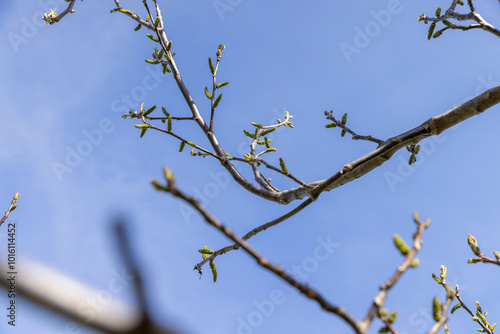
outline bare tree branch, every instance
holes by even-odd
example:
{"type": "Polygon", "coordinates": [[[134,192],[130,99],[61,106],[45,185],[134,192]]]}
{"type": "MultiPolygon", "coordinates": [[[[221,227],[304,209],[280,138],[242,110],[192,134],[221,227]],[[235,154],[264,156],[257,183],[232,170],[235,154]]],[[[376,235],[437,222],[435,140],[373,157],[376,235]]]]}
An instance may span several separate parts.
{"type": "Polygon", "coordinates": [[[322,309],[338,316],[348,323],[356,333],[365,333],[358,322],[341,307],[329,303],[315,290],[299,282],[285,272],[282,267],[273,264],[248,245],[246,242],[237,236],[227,227],[217,220],[214,216],[201,206],[199,202],[194,198],[188,196],[177,188],[174,177],[170,170],[164,168],[165,179],[168,183],[164,186],[153,180],[152,183],[158,190],[162,190],[171,194],[176,197],[181,199],[190,205],[203,216],[206,222],[217,229],[247,252],[259,265],[275,274],[287,283],[295,288],[306,297],[317,302],[322,309]]]}

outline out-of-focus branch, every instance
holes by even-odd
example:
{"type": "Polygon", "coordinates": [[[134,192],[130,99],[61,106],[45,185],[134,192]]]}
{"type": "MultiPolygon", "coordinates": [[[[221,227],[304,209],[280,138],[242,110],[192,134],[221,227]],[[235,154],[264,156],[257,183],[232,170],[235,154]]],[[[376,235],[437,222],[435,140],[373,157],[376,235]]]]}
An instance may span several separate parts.
{"type": "Polygon", "coordinates": [[[2,225],[9,216],[12,211],[16,209],[17,206],[16,203],[20,196],[19,192],[18,194],[17,192],[14,196],[8,209],[5,213],[3,217],[0,221],[0,226],[2,225]]]}
{"type": "Polygon", "coordinates": [[[200,204],[196,199],[185,194],[177,188],[174,177],[170,170],[164,168],[164,174],[167,184],[163,186],[154,179],[152,182],[156,189],[164,191],[169,193],[176,197],[181,199],[190,205],[203,216],[206,222],[217,229],[247,252],[260,266],[275,274],[287,283],[295,288],[306,297],[315,301],[324,310],[330,313],[337,315],[345,321],[354,329],[356,333],[365,333],[359,324],[357,320],[347,313],[344,308],[331,304],[315,290],[299,282],[285,272],[282,267],[273,264],[247,244],[246,242],[234,234],[231,229],[225,226],[203,207],[200,204]]]}
{"type": "MultiPolygon", "coordinates": [[[[22,268],[18,270],[22,275],[22,280],[16,280],[12,287],[4,273],[11,271],[7,266],[0,264],[1,279],[0,284],[7,290],[12,289],[32,302],[37,304],[85,327],[110,334],[172,334],[177,333],[169,328],[161,327],[153,323],[149,315],[147,304],[140,272],[132,255],[131,249],[123,226],[118,224],[116,231],[120,252],[124,259],[127,268],[126,272],[134,279],[134,285],[138,303],[139,312],[134,308],[118,301],[114,298],[97,312],[92,312],[93,316],[89,318],[89,313],[81,311],[93,296],[99,296],[102,291],[87,286],[80,282],[43,265],[24,259],[22,268]]],[[[124,275],[123,271],[117,275],[124,275]]]]}
{"type": "Polygon", "coordinates": [[[406,253],[403,262],[397,269],[390,279],[383,283],[380,287],[379,293],[377,295],[374,299],[373,303],[368,312],[362,324],[367,328],[369,328],[374,317],[379,313],[380,309],[384,304],[388,292],[395,284],[406,270],[419,264],[415,258],[422,245],[422,236],[423,232],[429,225],[430,221],[421,222],[416,211],[413,218],[417,226],[417,230],[413,237],[413,246],[410,251],[406,246],[404,249],[397,245],[399,249],[402,253],[406,253]]]}

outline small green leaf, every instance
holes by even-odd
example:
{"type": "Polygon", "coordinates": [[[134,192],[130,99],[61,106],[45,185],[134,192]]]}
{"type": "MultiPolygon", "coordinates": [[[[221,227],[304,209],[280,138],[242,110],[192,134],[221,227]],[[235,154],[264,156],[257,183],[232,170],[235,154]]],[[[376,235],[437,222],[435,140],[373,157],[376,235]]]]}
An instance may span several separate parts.
{"type": "Polygon", "coordinates": [[[344,137],[346,133],[346,131],[344,128],[341,133],[341,137],[344,137]]]}
{"type": "Polygon", "coordinates": [[[182,152],[185,146],[185,142],[181,142],[179,150],[179,152],[182,152]]]}
{"type": "Polygon", "coordinates": [[[266,152],[276,152],[276,148],[268,148],[267,147],[266,152]]]}
{"type": "Polygon", "coordinates": [[[165,72],[171,73],[171,71],[172,70],[168,69],[168,65],[166,64],[162,64],[163,68],[163,74],[167,73],[165,72]]]}
{"type": "Polygon", "coordinates": [[[270,148],[270,140],[266,137],[264,137],[265,145],[266,143],[266,148],[270,148]]]}
{"type": "Polygon", "coordinates": [[[442,31],[437,31],[433,36],[433,38],[436,38],[442,35],[442,31]]]}
{"type": "Polygon", "coordinates": [[[287,168],[282,158],[279,158],[280,166],[283,172],[283,173],[287,174],[288,172],[287,168]]]}
{"type": "Polygon", "coordinates": [[[148,124],[136,124],[135,127],[141,129],[146,129],[150,127],[150,125],[148,124]]]}
{"type": "Polygon", "coordinates": [[[158,26],[160,22],[160,18],[158,17],[157,17],[154,23],[154,26],[157,27],[158,27],[158,26]]]}
{"type": "MultiPolygon", "coordinates": [[[[17,205],[13,205],[11,209],[11,212],[15,210],[17,207],[17,205]]],[[[143,129],[143,131],[144,131],[144,130],[143,129]]]]}
{"type": "Polygon", "coordinates": [[[454,306],[453,307],[451,310],[451,314],[452,314],[458,309],[462,307],[463,306],[459,303],[454,306]]]}
{"type": "Polygon", "coordinates": [[[436,24],[434,23],[432,23],[429,28],[428,35],[428,40],[430,40],[433,34],[436,24]]]}
{"type": "Polygon", "coordinates": [[[169,117],[170,115],[166,110],[164,107],[162,107],[162,111],[166,117],[169,117]]]}
{"type": "Polygon", "coordinates": [[[389,316],[387,320],[388,320],[388,322],[392,324],[396,320],[397,314],[397,312],[392,312],[390,316],[389,316]]]}
{"type": "Polygon", "coordinates": [[[441,304],[440,304],[438,299],[435,297],[433,300],[433,317],[436,322],[438,322],[441,318],[441,304]]]}
{"type": "Polygon", "coordinates": [[[155,65],[160,63],[162,61],[158,60],[152,60],[146,59],[145,61],[150,64],[155,64],[155,65]]]}
{"type": "Polygon", "coordinates": [[[399,235],[395,234],[393,236],[393,240],[396,246],[403,256],[406,256],[409,252],[410,250],[408,246],[399,235]]]}
{"type": "Polygon", "coordinates": [[[169,131],[169,133],[172,129],[172,116],[170,115],[168,116],[167,131],[169,131]]]}
{"type": "Polygon", "coordinates": [[[140,136],[140,138],[142,138],[146,132],[147,130],[147,128],[143,128],[145,129],[142,129],[140,136]]]}
{"type": "Polygon", "coordinates": [[[325,127],[328,128],[333,128],[337,126],[337,124],[335,123],[329,123],[331,124],[326,124],[325,127]]]}
{"type": "Polygon", "coordinates": [[[276,127],[274,127],[269,129],[268,129],[261,132],[260,135],[261,136],[265,136],[270,133],[276,130],[276,127]]]}
{"type": "Polygon", "coordinates": [[[209,57],[208,59],[210,70],[212,74],[212,76],[215,72],[215,70],[213,62],[211,58],[209,57]]]}
{"type": "Polygon", "coordinates": [[[187,142],[186,144],[188,145],[196,148],[196,144],[192,142],[187,142]]]}
{"type": "Polygon", "coordinates": [[[217,90],[218,89],[225,86],[229,84],[229,82],[223,82],[216,85],[217,90]]]}
{"type": "Polygon", "coordinates": [[[208,89],[208,87],[205,87],[205,94],[208,99],[211,99],[212,97],[208,89]]]}
{"type": "Polygon", "coordinates": [[[137,30],[141,29],[142,25],[140,23],[134,30],[135,31],[139,31],[137,30]]]}
{"type": "Polygon", "coordinates": [[[158,39],[150,34],[147,34],[147,37],[151,39],[152,41],[157,42],[158,42],[158,39]]]}
{"type": "Polygon", "coordinates": [[[150,18],[149,14],[146,19],[146,22],[149,22],[150,18]]]}
{"type": "Polygon", "coordinates": [[[256,139],[256,136],[253,134],[245,130],[243,130],[245,135],[253,139],[256,139]]]}
{"type": "Polygon", "coordinates": [[[212,250],[207,248],[209,247],[205,246],[204,247],[203,249],[199,249],[198,252],[202,254],[212,254],[215,252],[212,250]]]}
{"type": "Polygon", "coordinates": [[[346,124],[347,118],[347,113],[345,113],[342,118],[341,122],[342,124],[346,124]]]}
{"type": "Polygon", "coordinates": [[[252,125],[258,128],[262,128],[262,125],[258,123],[252,122],[251,123],[252,125]]]}
{"type": "Polygon", "coordinates": [[[215,108],[217,107],[222,97],[222,92],[217,98],[214,103],[213,106],[215,108]]]}
{"type": "Polygon", "coordinates": [[[170,40],[167,45],[166,50],[166,51],[170,51],[172,45],[172,41],[170,40]]]}
{"type": "Polygon", "coordinates": [[[143,114],[144,117],[148,116],[150,114],[156,109],[156,105],[154,105],[154,106],[150,108],[145,112],[143,114]]]}
{"type": "Polygon", "coordinates": [[[217,273],[215,265],[213,261],[210,261],[209,264],[212,271],[213,277],[213,282],[215,283],[217,280],[217,273]]]}
{"type": "Polygon", "coordinates": [[[124,9],[122,9],[118,10],[122,13],[127,14],[131,16],[135,15],[134,14],[132,11],[124,9]]]}
{"type": "Polygon", "coordinates": [[[441,9],[442,8],[438,7],[435,14],[437,18],[438,17],[439,17],[441,13],[441,9]]]}

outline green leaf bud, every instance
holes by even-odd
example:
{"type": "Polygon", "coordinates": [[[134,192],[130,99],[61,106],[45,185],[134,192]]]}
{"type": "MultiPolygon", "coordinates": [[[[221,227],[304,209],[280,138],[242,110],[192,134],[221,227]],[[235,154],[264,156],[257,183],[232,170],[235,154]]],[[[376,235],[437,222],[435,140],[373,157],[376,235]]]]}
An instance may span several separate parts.
{"type": "Polygon", "coordinates": [[[436,24],[434,23],[432,23],[429,28],[428,35],[428,40],[430,40],[433,34],[436,24]]]}
{"type": "Polygon", "coordinates": [[[150,114],[156,109],[156,105],[154,105],[154,106],[150,108],[145,112],[143,114],[144,117],[148,116],[150,114]]]}
{"type": "Polygon", "coordinates": [[[131,16],[135,15],[134,14],[132,11],[124,9],[122,9],[118,10],[122,13],[127,14],[131,16]]]}
{"type": "Polygon", "coordinates": [[[478,256],[482,253],[481,252],[477,244],[477,242],[475,238],[472,235],[468,234],[468,243],[473,253],[477,256],[478,256]]]}
{"type": "Polygon", "coordinates": [[[345,113],[342,118],[341,122],[342,124],[346,124],[347,118],[347,113],[345,113]]]}
{"type": "Polygon", "coordinates": [[[435,14],[437,18],[438,17],[439,17],[441,13],[441,9],[442,8],[438,7],[435,14]]]}
{"type": "Polygon", "coordinates": [[[185,146],[185,142],[181,142],[179,150],[179,152],[182,152],[185,146]]]}
{"type": "Polygon", "coordinates": [[[152,60],[146,59],[145,61],[150,64],[154,64],[155,65],[161,63],[161,61],[159,60],[152,60]]]}
{"type": "Polygon", "coordinates": [[[459,303],[454,306],[453,307],[451,310],[451,314],[452,314],[458,309],[462,307],[463,306],[459,303]]]}
{"type": "Polygon", "coordinates": [[[245,135],[253,139],[256,139],[255,135],[251,133],[247,132],[249,131],[243,130],[245,135]]]}
{"type": "Polygon", "coordinates": [[[393,238],[395,245],[404,257],[405,256],[406,256],[410,250],[407,244],[403,241],[399,235],[395,234],[394,233],[393,238]]]}
{"type": "Polygon", "coordinates": [[[195,147],[196,149],[196,144],[195,144],[192,142],[187,142],[186,144],[192,147],[195,147]]]}
{"type": "Polygon", "coordinates": [[[152,41],[157,42],[158,42],[158,38],[154,36],[150,35],[152,34],[147,34],[147,37],[151,39],[152,41]]]}
{"type": "Polygon", "coordinates": [[[390,324],[394,323],[394,320],[395,322],[397,316],[397,312],[392,312],[388,319],[387,319],[389,323],[392,323],[390,324]]]}
{"type": "Polygon", "coordinates": [[[169,117],[170,115],[166,110],[164,107],[162,107],[162,111],[166,117],[169,117]]]}
{"type": "Polygon", "coordinates": [[[287,168],[282,158],[279,158],[279,161],[281,169],[283,172],[283,173],[287,174],[288,172],[287,168]]]}
{"type": "Polygon", "coordinates": [[[141,29],[142,25],[140,23],[134,30],[135,31],[139,31],[137,30],[141,29]]]}
{"type": "Polygon", "coordinates": [[[410,267],[414,268],[418,266],[419,264],[419,259],[413,259],[410,263],[410,267]]]}
{"type": "Polygon", "coordinates": [[[155,27],[158,27],[160,22],[160,17],[156,17],[154,24],[155,27]]]}
{"type": "Polygon", "coordinates": [[[229,84],[229,82],[223,82],[216,85],[217,90],[218,89],[225,86],[229,84]]]}
{"type": "Polygon", "coordinates": [[[208,59],[210,70],[213,76],[214,73],[215,75],[215,70],[213,62],[211,58],[209,57],[208,59]]]}
{"type": "Polygon", "coordinates": [[[148,124],[136,124],[135,127],[141,129],[146,129],[150,127],[150,125],[148,124]]]}
{"type": "Polygon", "coordinates": [[[344,137],[346,133],[346,131],[344,128],[341,133],[341,137],[344,137]]]}
{"type": "Polygon", "coordinates": [[[215,265],[213,261],[210,261],[209,264],[212,271],[213,277],[213,282],[215,283],[217,280],[217,273],[215,265]]]}
{"type": "Polygon", "coordinates": [[[168,131],[170,132],[172,129],[172,116],[169,115],[168,117],[167,130],[168,131]]]}
{"type": "Polygon", "coordinates": [[[441,304],[440,304],[438,299],[435,297],[433,300],[433,309],[432,307],[433,317],[436,322],[438,322],[441,318],[441,304]]]}
{"type": "Polygon", "coordinates": [[[270,133],[276,130],[276,127],[274,127],[269,129],[268,129],[261,132],[260,135],[261,136],[265,136],[270,133]]]}
{"type": "Polygon", "coordinates": [[[147,128],[145,128],[141,130],[140,138],[142,138],[146,132],[147,130],[147,128]]]}
{"type": "Polygon", "coordinates": [[[258,123],[252,122],[251,123],[252,125],[258,128],[262,128],[262,125],[258,123]]]}
{"type": "Polygon", "coordinates": [[[434,273],[432,273],[432,277],[438,284],[442,284],[442,280],[434,273]]]}
{"type": "Polygon", "coordinates": [[[172,40],[170,40],[167,45],[166,48],[167,53],[169,50],[170,52],[170,50],[172,46],[172,40]]]}
{"type": "Polygon", "coordinates": [[[331,124],[326,124],[325,127],[328,128],[333,128],[337,126],[337,124],[335,123],[329,123],[331,124]]]}
{"type": "Polygon", "coordinates": [[[214,108],[218,108],[217,107],[222,97],[222,92],[216,99],[213,105],[214,108]]]}
{"type": "Polygon", "coordinates": [[[208,99],[211,99],[212,97],[208,89],[208,87],[205,87],[205,94],[208,99]]]}

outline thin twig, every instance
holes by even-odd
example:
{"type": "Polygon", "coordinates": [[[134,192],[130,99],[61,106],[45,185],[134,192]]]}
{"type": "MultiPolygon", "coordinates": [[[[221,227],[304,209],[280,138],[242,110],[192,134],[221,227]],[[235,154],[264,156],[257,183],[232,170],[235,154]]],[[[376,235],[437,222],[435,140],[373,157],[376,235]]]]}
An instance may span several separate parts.
{"type": "Polygon", "coordinates": [[[481,317],[476,317],[476,316],[467,306],[463,301],[461,298],[460,293],[459,295],[458,290],[455,295],[463,308],[474,318],[474,317],[477,318],[476,322],[482,327],[485,332],[489,334],[493,334],[493,333],[489,328],[489,327],[484,324],[480,318],[481,317]]]}
{"type": "Polygon", "coordinates": [[[164,186],[159,185],[156,181],[152,181],[159,190],[163,190],[170,193],[175,197],[179,198],[189,204],[200,213],[208,224],[216,228],[249,254],[262,267],[273,273],[277,276],[296,289],[306,297],[315,301],[324,310],[330,313],[337,315],[345,321],[358,333],[362,333],[362,329],[359,327],[359,323],[341,307],[332,304],[328,302],[315,290],[297,281],[285,272],[282,267],[274,265],[251,247],[247,243],[237,236],[227,227],[220,222],[210,213],[202,207],[198,201],[194,198],[186,195],[176,187],[175,181],[173,175],[168,169],[164,169],[165,177],[168,185],[164,186]]]}
{"type": "MultiPolygon", "coordinates": [[[[299,212],[313,202],[312,199],[309,198],[292,210],[281,216],[271,221],[264,224],[253,229],[242,237],[241,239],[245,241],[256,235],[261,232],[282,222],[290,218],[299,212]]],[[[214,252],[211,256],[195,265],[194,270],[201,271],[202,266],[208,262],[214,260],[218,256],[226,253],[230,251],[239,249],[239,246],[236,242],[235,244],[227,246],[214,252]]]]}
{"type": "Polygon", "coordinates": [[[349,128],[342,122],[338,121],[334,116],[333,118],[332,111],[331,112],[325,111],[324,113],[327,118],[327,119],[332,121],[339,127],[346,132],[352,135],[352,139],[355,140],[364,140],[374,142],[380,145],[382,145],[386,142],[384,141],[376,138],[371,136],[372,135],[367,136],[363,136],[359,135],[349,128]]]}
{"type": "Polygon", "coordinates": [[[397,269],[390,279],[383,283],[380,287],[379,293],[377,295],[374,299],[373,303],[368,312],[362,324],[368,329],[373,319],[385,302],[388,292],[400,278],[406,270],[410,268],[411,264],[422,245],[422,236],[423,232],[427,227],[430,221],[421,222],[416,211],[413,217],[415,222],[417,225],[417,231],[413,237],[413,247],[406,255],[402,263],[397,269]]]}
{"type": "Polygon", "coordinates": [[[8,209],[5,213],[3,217],[0,221],[0,226],[2,225],[9,216],[12,211],[17,207],[16,203],[19,198],[19,193],[16,193],[14,196],[8,209]]]}

